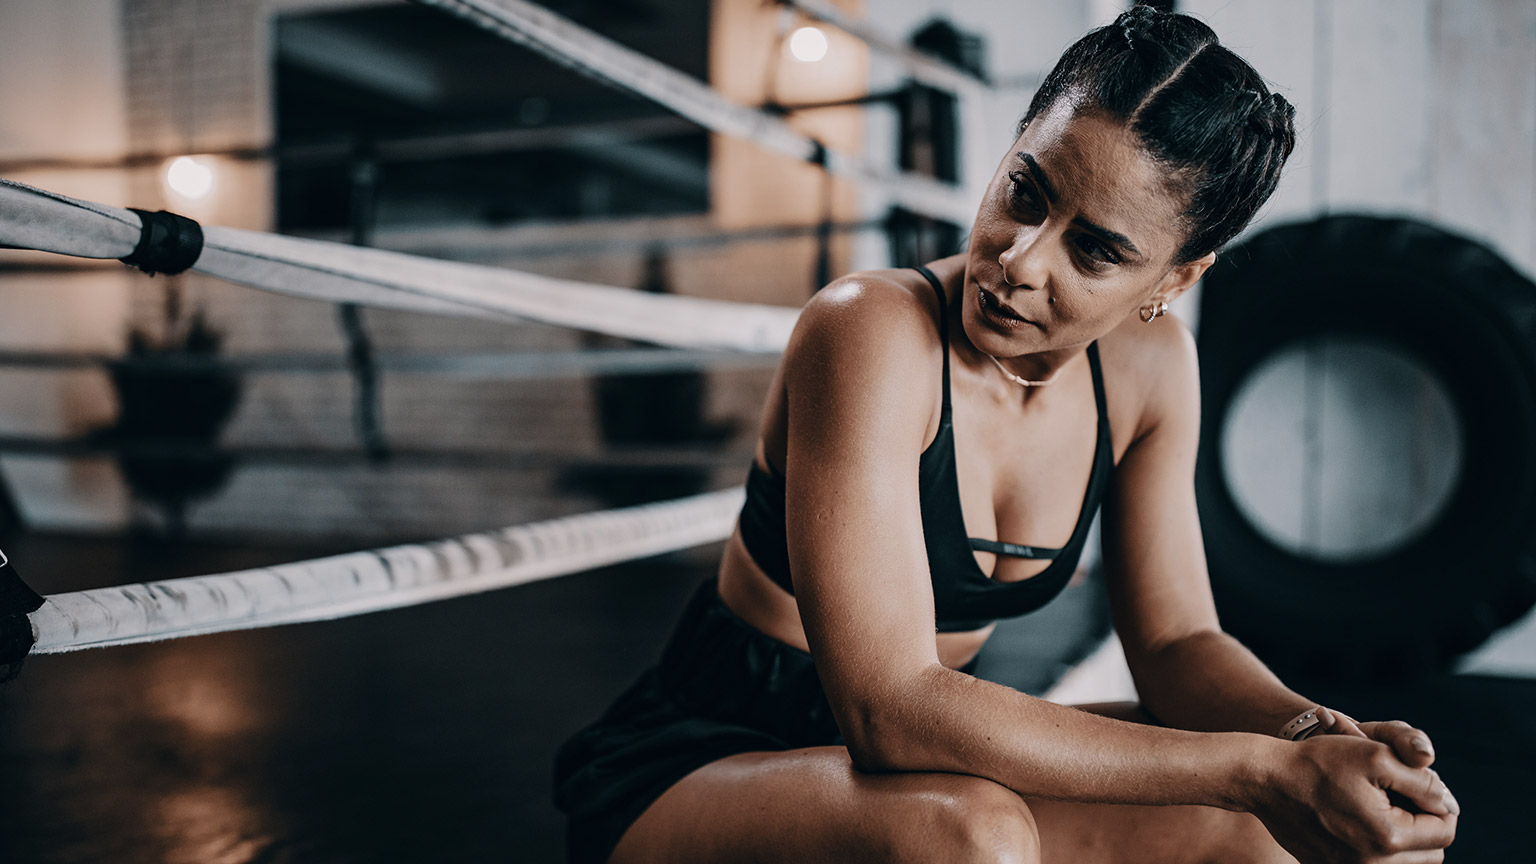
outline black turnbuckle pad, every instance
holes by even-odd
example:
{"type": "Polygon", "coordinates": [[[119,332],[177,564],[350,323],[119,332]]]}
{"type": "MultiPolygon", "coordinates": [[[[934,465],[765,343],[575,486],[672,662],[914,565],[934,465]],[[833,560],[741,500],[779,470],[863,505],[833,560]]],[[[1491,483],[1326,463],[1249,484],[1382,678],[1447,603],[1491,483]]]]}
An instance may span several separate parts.
{"type": "Polygon", "coordinates": [[[44,599],[23,582],[5,553],[0,549],[0,684],[15,678],[34,642],[34,635],[28,615],[42,606],[44,599]]]}

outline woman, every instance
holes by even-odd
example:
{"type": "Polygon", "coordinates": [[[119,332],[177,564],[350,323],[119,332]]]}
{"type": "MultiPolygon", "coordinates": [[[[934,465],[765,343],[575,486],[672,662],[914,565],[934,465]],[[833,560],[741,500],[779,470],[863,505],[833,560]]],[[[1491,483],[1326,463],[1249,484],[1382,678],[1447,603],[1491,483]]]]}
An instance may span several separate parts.
{"type": "Polygon", "coordinates": [[[1293,145],[1292,108],[1197,20],[1138,7],[1071,46],[1038,91],[979,209],[966,253],[919,270],[859,273],[834,282],[805,307],[770,394],[740,527],[728,543],[718,578],[695,595],[660,663],[560,752],[557,783],[575,861],[1292,861],[1441,861],[1459,808],[1433,771],[1429,737],[1403,723],[1356,723],[1291,691],[1217,626],[1192,490],[1198,422],[1198,383],[1192,339],[1164,314],[1271,194],[1293,145]],[[1060,707],[966,674],[997,618],[1037,610],[1066,583],[1102,498],[1104,562],[1115,621],[1144,706],[1060,707]]]}

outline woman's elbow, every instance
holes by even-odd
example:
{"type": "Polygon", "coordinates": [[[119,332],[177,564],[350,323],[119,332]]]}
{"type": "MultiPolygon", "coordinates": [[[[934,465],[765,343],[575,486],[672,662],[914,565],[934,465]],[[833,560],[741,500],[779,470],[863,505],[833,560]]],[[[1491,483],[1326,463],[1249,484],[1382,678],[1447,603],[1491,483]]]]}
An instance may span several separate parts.
{"type": "Polygon", "coordinates": [[[838,721],[853,765],[857,770],[868,773],[887,773],[913,770],[910,764],[911,750],[899,721],[892,711],[879,707],[862,706],[849,710],[845,710],[838,721]]]}
{"type": "Polygon", "coordinates": [[[873,695],[844,701],[838,714],[838,721],[853,764],[858,770],[870,773],[881,773],[932,770],[931,761],[925,752],[933,743],[933,725],[930,717],[926,723],[920,707],[926,700],[899,693],[886,693],[878,696],[873,695]]]}

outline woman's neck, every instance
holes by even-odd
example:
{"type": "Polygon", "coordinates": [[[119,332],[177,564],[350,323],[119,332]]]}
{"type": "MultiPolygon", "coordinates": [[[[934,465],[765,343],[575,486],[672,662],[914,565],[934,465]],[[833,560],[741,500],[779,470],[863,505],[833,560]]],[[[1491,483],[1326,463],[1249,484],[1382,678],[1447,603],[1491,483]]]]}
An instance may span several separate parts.
{"type": "MultiPolygon", "coordinates": [[[[995,357],[976,347],[965,331],[962,314],[963,293],[950,283],[946,288],[948,306],[946,318],[949,326],[949,343],[953,350],[953,360],[961,364],[973,376],[999,385],[994,389],[1000,396],[1006,394],[1028,402],[1047,394],[1070,374],[1069,370],[1085,352],[1085,345],[1012,357],[995,357]]],[[[963,289],[963,272],[960,277],[963,289]]]]}

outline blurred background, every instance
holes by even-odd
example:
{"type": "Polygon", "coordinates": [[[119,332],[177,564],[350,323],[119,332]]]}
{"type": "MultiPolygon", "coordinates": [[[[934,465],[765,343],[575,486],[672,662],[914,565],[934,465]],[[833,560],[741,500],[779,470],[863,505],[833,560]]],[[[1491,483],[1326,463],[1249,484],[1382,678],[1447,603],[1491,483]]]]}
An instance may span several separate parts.
{"type": "MultiPolygon", "coordinates": [[[[1280,189],[1244,240],[1288,224],[1361,213],[1382,220],[1363,233],[1281,235],[1291,281],[1238,313],[1195,290],[1174,309],[1200,333],[1203,366],[1228,380],[1207,402],[1201,488],[1224,619],[1261,646],[1272,632],[1348,629],[1373,658],[1333,675],[1291,651],[1261,652],[1360,717],[1377,710],[1453,731],[1467,756],[1444,771],[1468,812],[1458,860],[1507,860],[1536,846],[1520,833],[1512,771],[1536,765],[1536,648],[1535,443],[1536,349],[1536,4],[1526,0],[1192,0],[1161,5],[1200,16],[1296,106],[1300,142],[1280,189]],[[1328,315],[1355,275],[1395,264],[1407,274],[1373,290],[1420,323],[1469,307],[1500,321],[1499,387],[1468,389],[1445,359],[1490,343],[1467,328],[1397,340],[1392,324],[1328,315]],[[1448,621],[1396,669],[1407,636],[1373,629],[1371,598],[1402,591],[1448,621]],[[1252,358],[1208,340],[1201,321],[1241,340],[1263,320],[1265,350],[1252,358]],[[1474,548],[1465,574],[1435,556],[1458,541],[1474,548]]],[[[887,193],[698,127],[665,108],[603,85],[430,7],[377,0],[8,0],[0,15],[0,176],[95,202],[179,212],[197,220],[659,292],[796,307],[841,272],[922,262],[962,249],[965,227],[899,208],[887,193]]],[[[743,479],[774,358],[668,352],[565,329],[340,307],[257,292],[195,274],[148,277],[115,263],[0,251],[0,547],[42,594],[255,566],[727,488],[743,479]]],[[[713,569],[717,546],[508,591],[348,621],[35,659],[0,698],[0,796],[0,861],[559,860],[561,825],[546,791],[553,746],[594,714],[654,656],[684,595],[713,569]]],[[[1036,85],[1065,46],[1126,8],[1110,0],[840,0],[833,9],[884,38],[875,44],[773,0],[551,0],[540,5],[708,84],[733,102],[767,109],[834,149],[951,183],[978,201],[1036,85]],[[904,52],[923,51],[971,81],[957,96],[914,81],[904,52]]],[[[983,665],[989,676],[1041,693],[1097,644],[1107,625],[1092,556],[1061,606],[1002,628],[983,665]]],[[[1229,297],[1273,270],[1257,244],[1222,277],[1229,297]]]]}

